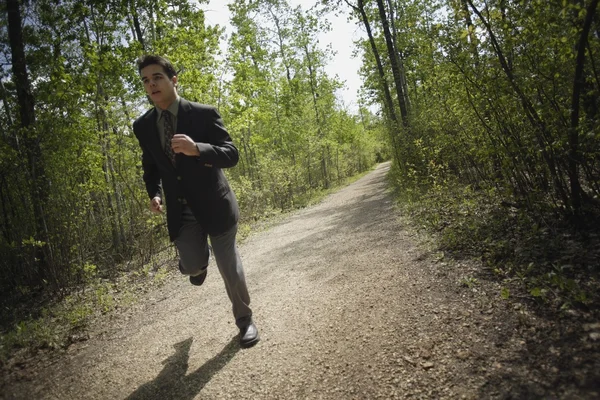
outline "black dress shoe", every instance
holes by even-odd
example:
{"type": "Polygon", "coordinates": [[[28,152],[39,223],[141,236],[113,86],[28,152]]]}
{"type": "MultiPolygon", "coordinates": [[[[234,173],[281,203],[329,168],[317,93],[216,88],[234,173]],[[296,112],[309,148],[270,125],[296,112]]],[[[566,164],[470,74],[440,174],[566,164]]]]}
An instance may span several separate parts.
{"type": "Polygon", "coordinates": [[[191,285],[201,286],[204,282],[206,278],[207,274],[207,270],[206,269],[200,274],[195,276],[191,276],[189,277],[191,285]]]}
{"type": "Polygon", "coordinates": [[[256,325],[251,321],[247,326],[240,328],[240,347],[244,348],[248,348],[253,346],[258,343],[260,339],[256,325]]]}

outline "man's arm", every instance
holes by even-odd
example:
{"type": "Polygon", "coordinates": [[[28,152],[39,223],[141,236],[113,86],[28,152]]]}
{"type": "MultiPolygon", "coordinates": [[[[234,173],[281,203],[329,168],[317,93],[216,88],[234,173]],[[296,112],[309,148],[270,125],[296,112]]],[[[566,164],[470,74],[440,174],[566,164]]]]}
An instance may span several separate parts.
{"type": "Polygon", "coordinates": [[[184,134],[175,134],[171,142],[174,152],[196,157],[197,161],[208,167],[227,168],[235,166],[239,160],[239,153],[227,131],[219,114],[213,107],[201,109],[203,115],[194,117],[208,119],[204,127],[209,142],[194,142],[192,138],[184,134]]]}
{"type": "Polygon", "coordinates": [[[208,130],[209,143],[195,143],[199,153],[198,157],[198,161],[204,164],[219,168],[228,168],[233,167],[239,162],[239,155],[238,150],[233,143],[231,138],[225,127],[222,119],[216,109],[212,107],[205,111],[209,119],[206,126],[208,130]]]}
{"type": "Polygon", "coordinates": [[[143,178],[149,198],[153,200],[156,196],[162,199],[162,189],[159,171],[157,166],[152,156],[140,139],[136,125],[134,123],[134,133],[135,133],[142,150],[142,160],[143,178]]]}

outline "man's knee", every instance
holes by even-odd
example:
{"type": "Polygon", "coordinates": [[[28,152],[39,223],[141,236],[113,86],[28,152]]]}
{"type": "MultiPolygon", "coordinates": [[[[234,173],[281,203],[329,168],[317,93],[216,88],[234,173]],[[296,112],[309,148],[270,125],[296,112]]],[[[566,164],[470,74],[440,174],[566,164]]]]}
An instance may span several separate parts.
{"type": "Polygon", "coordinates": [[[179,268],[183,275],[196,275],[202,272],[208,266],[209,260],[208,250],[206,254],[201,255],[197,254],[192,255],[188,253],[180,253],[179,268]]]}
{"type": "Polygon", "coordinates": [[[207,240],[191,242],[182,240],[176,240],[176,244],[179,254],[180,259],[179,264],[180,271],[185,275],[196,275],[202,272],[202,270],[206,268],[209,262],[209,252],[207,240]]]}

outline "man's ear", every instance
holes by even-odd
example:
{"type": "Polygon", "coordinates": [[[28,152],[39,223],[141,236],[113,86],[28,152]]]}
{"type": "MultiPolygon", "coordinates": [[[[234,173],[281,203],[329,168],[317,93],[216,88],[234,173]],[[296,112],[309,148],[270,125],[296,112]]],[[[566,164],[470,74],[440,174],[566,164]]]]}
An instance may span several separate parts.
{"type": "Polygon", "coordinates": [[[176,88],[178,80],[178,79],[176,75],[174,75],[171,79],[171,80],[176,88]]]}

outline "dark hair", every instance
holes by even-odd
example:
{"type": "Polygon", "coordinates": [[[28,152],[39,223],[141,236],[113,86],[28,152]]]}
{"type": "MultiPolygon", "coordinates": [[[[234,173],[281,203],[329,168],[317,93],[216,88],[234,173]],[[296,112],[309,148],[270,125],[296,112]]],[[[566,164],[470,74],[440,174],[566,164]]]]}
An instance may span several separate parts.
{"type": "Polygon", "coordinates": [[[166,59],[160,56],[154,55],[143,55],[137,60],[138,72],[141,73],[141,70],[147,66],[155,64],[161,66],[169,79],[178,74],[172,64],[166,59]]]}

